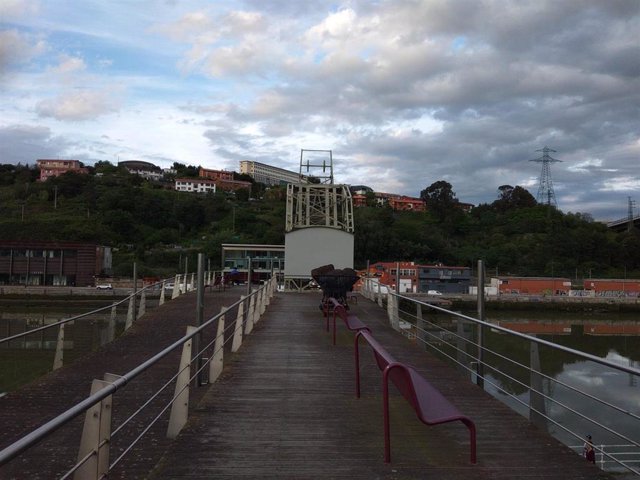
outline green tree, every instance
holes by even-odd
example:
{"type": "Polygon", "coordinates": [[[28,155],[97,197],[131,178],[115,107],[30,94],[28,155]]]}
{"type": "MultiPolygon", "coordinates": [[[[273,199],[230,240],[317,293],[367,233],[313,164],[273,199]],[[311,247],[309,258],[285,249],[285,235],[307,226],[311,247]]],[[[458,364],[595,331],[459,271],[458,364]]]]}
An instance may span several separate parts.
{"type": "Polygon", "coordinates": [[[428,211],[432,213],[438,220],[443,221],[451,213],[459,209],[459,202],[452,188],[451,184],[443,180],[439,180],[420,192],[420,197],[425,203],[428,211]]]}

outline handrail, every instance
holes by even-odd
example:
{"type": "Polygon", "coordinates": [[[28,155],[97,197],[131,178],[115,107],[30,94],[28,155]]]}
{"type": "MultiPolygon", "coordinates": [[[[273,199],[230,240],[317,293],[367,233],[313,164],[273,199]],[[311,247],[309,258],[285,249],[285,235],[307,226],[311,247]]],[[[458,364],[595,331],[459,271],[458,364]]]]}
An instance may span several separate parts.
{"type": "Polygon", "coordinates": [[[172,277],[168,278],[142,288],[122,299],[107,306],[103,307],[71,317],[60,320],[51,324],[32,329],[9,337],[0,338],[0,345],[20,338],[29,335],[51,328],[95,314],[118,306],[142,292],[162,284],[172,277]]]}
{"type": "MultiPolygon", "coordinates": [[[[427,320],[400,309],[400,299],[467,321],[480,327],[486,327],[522,340],[542,345],[609,368],[636,376],[640,376],[640,369],[612,362],[590,354],[525,334],[456,312],[397,293],[387,285],[383,294],[380,288],[377,293],[370,283],[364,283],[369,295],[376,295],[380,304],[382,295],[387,296],[387,306],[391,323],[397,328],[401,313],[428,323],[475,347],[505,360],[518,367],[522,367],[555,383],[566,386],[563,382],[545,375],[536,369],[518,362],[490,349],[480,343],[461,336],[427,320]]],[[[618,438],[640,449],[640,444],[629,438],[622,432],[618,432],[587,416],[539,390],[522,382],[485,361],[478,359],[485,366],[500,375],[528,388],[533,392],[595,426],[599,427],[618,438]]],[[[534,406],[523,401],[516,396],[510,395],[512,399],[551,422],[571,436],[581,441],[582,436],[561,425],[543,411],[537,410],[534,406]]],[[[589,398],[604,406],[610,407],[632,419],[638,420],[640,417],[625,408],[618,406],[570,386],[567,386],[572,390],[589,398]]],[[[475,371],[459,359],[455,358],[441,348],[430,345],[438,352],[496,388],[502,388],[479,371],[475,371]]],[[[602,457],[601,464],[608,463],[614,463],[640,476],[640,472],[628,464],[637,462],[623,462],[604,450],[596,447],[597,453],[602,457]]],[[[442,341],[448,347],[473,359],[474,355],[416,324],[417,331],[442,341]]],[[[427,344],[426,336],[421,336],[417,339],[427,344]]]]}
{"type": "Polygon", "coordinates": [[[516,331],[459,313],[455,312],[424,302],[392,292],[390,294],[444,313],[455,316],[486,327],[533,342],[562,351],[605,366],[626,372],[631,374],[640,376],[640,369],[615,363],[594,355],[567,347],[516,331]]]}
{"type": "MultiPolygon", "coordinates": [[[[133,369],[118,378],[107,386],[86,398],[18,440],[4,449],[0,453],[0,466],[5,464],[45,438],[52,433],[106,398],[111,395],[151,367],[170,353],[200,333],[226,313],[220,312],[196,328],[133,369]]],[[[268,283],[259,288],[232,304],[228,309],[234,308],[252,297],[259,294],[263,288],[267,288],[268,283]]]]}

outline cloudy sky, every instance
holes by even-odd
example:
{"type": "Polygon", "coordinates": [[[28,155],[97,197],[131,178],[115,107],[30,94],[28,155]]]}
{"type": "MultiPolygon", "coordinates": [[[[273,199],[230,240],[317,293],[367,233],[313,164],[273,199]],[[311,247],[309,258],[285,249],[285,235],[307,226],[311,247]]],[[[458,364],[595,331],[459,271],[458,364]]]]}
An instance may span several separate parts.
{"type": "Polygon", "coordinates": [[[536,197],[542,164],[533,162],[545,145],[556,150],[551,170],[558,207],[564,211],[591,213],[598,220],[626,217],[628,196],[640,203],[640,0],[316,0],[312,1],[286,0],[86,0],[75,2],[56,0],[0,0],[0,163],[34,163],[37,158],[74,158],[87,162],[143,159],[165,167],[175,162],[236,171],[240,159],[255,160],[297,171],[301,149],[332,149],[337,183],[366,184],[375,190],[416,196],[428,185],[443,178],[452,184],[459,200],[475,204],[494,201],[502,184],[522,185],[536,197]]]}

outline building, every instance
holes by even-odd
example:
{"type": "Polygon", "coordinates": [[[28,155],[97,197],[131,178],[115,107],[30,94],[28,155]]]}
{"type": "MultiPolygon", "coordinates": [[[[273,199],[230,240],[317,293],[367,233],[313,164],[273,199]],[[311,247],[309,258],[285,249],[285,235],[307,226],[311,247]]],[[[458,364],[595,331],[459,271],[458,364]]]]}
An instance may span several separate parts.
{"type": "Polygon", "coordinates": [[[354,207],[360,207],[367,206],[368,194],[373,193],[374,202],[378,206],[382,206],[387,205],[396,211],[419,211],[421,212],[426,210],[425,202],[420,198],[388,193],[378,192],[374,192],[366,187],[359,186],[355,187],[351,187],[353,203],[354,207]]]}
{"type": "Polygon", "coordinates": [[[258,162],[250,161],[240,161],[240,173],[249,175],[253,178],[255,182],[262,183],[268,185],[285,185],[288,183],[294,183],[307,182],[307,177],[303,176],[301,180],[299,173],[294,172],[258,162]]]}
{"type": "Polygon", "coordinates": [[[111,273],[112,258],[110,248],[89,243],[0,241],[0,285],[13,285],[17,284],[28,285],[75,286],[94,286],[96,276],[111,273]]]}
{"type": "Polygon", "coordinates": [[[242,189],[246,189],[251,190],[251,182],[236,180],[234,180],[234,172],[219,170],[205,169],[200,166],[199,173],[199,177],[214,181],[218,190],[227,191],[236,191],[242,189]]]}
{"type": "Polygon", "coordinates": [[[175,190],[177,191],[197,193],[216,193],[216,183],[214,180],[197,178],[178,178],[175,182],[175,190]]]}
{"type": "Polygon", "coordinates": [[[418,269],[420,267],[413,262],[378,262],[369,266],[368,277],[376,277],[381,285],[391,286],[395,290],[398,277],[398,265],[400,270],[400,286],[399,293],[417,293],[419,286],[418,269]]]}
{"type": "Polygon", "coordinates": [[[421,212],[426,210],[425,203],[422,199],[418,198],[392,194],[379,194],[386,196],[386,201],[393,210],[398,211],[421,211],[421,212]]]}
{"type": "Polygon", "coordinates": [[[199,172],[199,178],[205,178],[215,180],[234,180],[233,172],[222,170],[217,170],[207,169],[200,167],[199,172]]]}
{"type": "Polygon", "coordinates": [[[68,172],[73,172],[83,174],[88,173],[88,169],[78,160],[45,159],[44,159],[38,159],[37,163],[40,173],[39,181],[43,182],[52,177],[56,177],[64,174],[68,172]]]}
{"type": "Polygon", "coordinates": [[[284,269],[285,259],[285,245],[235,244],[222,244],[222,255],[221,264],[226,276],[233,270],[237,270],[240,274],[240,278],[246,280],[250,261],[253,281],[270,278],[272,272],[282,272],[284,269]]]}
{"type": "Polygon", "coordinates": [[[419,292],[426,293],[431,290],[437,291],[443,294],[468,294],[471,284],[471,269],[468,267],[461,267],[439,265],[420,265],[418,274],[420,283],[419,292]]]}
{"type": "Polygon", "coordinates": [[[583,284],[584,286],[584,291],[594,296],[611,297],[640,297],[640,280],[636,279],[585,279],[583,284]]]}
{"type": "Polygon", "coordinates": [[[163,170],[159,167],[149,162],[138,160],[131,160],[118,162],[118,167],[124,167],[129,173],[137,175],[149,180],[159,181],[163,178],[164,174],[163,170]]]}
{"type": "Polygon", "coordinates": [[[567,278],[533,277],[500,276],[491,280],[492,285],[497,285],[500,294],[517,294],[540,295],[569,295],[571,288],[571,280],[567,278]]]}

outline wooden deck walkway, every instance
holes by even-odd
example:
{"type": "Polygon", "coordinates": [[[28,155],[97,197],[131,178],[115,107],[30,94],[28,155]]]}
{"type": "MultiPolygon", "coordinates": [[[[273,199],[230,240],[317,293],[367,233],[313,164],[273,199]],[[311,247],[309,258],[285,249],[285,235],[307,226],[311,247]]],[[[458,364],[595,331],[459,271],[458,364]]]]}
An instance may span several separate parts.
{"type": "MultiPolygon", "coordinates": [[[[160,422],[108,478],[197,479],[237,478],[284,479],[512,479],[521,478],[570,479],[612,479],[471,383],[453,369],[419,349],[388,327],[383,309],[362,298],[351,310],[370,326],[376,338],[399,360],[412,364],[476,423],[478,430],[478,465],[469,465],[468,430],[460,423],[429,427],[420,423],[401,396],[391,398],[392,464],[383,464],[382,400],[380,374],[367,347],[362,350],[362,399],[354,396],[353,336],[340,325],[337,346],[332,345],[319,308],[320,294],[277,294],[258,325],[237,354],[225,354],[225,370],[217,383],[192,390],[192,412],[186,428],[173,443],[165,438],[166,421],[160,422]]],[[[184,326],[192,322],[195,295],[187,294],[144,316],[130,332],[78,365],[68,367],[0,400],[0,448],[48,419],[88,393],[90,379],[107,372],[124,373],[184,333],[184,326]]],[[[55,479],[77,452],[80,421],[28,453],[0,469],[0,479],[55,479]]],[[[134,410],[145,395],[175,371],[178,358],[173,358],[114,396],[114,426],[134,410]]],[[[208,317],[237,300],[242,290],[208,293],[205,302],[208,317]]],[[[133,434],[122,434],[112,445],[112,459],[116,457],[133,434]]]]}
{"type": "Polygon", "coordinates": [[[209,388],[186,427],[150,478],[159,479],[249,478],[272,479],[514,479],[519,478],[576,479],[611,478],[598,469],[463,378],[454,370],[412,345],[386,325],[385,312],[372,302],[363,299],[351,308],[372,330],[377,339],[398,359],[413,364],[466,414],[475,420],[478,430],[478,465],[469,464],[469,442],[467,429],[460,423],[429,427],[420,423],[404,399],[397,394],[392,400],[392,464],[383,464],[383,438],[381,376],[367,347],[362,350],[362,399],[354,396],[353,336],[341,326],[336,347],[332,345],[330,334],[325,332],[317,294],[280,294],[275,298],[257,329],[219,382],[209,388]]]}

